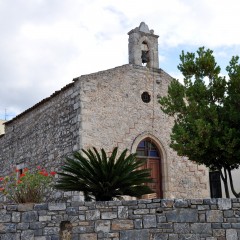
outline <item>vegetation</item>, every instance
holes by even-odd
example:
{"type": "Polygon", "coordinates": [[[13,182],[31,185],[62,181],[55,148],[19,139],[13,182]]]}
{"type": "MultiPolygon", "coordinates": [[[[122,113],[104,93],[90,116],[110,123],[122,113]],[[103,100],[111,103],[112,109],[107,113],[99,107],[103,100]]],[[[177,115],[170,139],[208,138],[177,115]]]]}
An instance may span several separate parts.
{"type": "Polygon", "coordinates": [[[228,182],[229,177],[231,189],[233,193],[236,197],[240,197],[240,193],[236,192],[233,185],[231,171],[239,167],[240,161],[240,86],[240,73],[239,56],[233,57],[226,69],[228,74],[228,78],[220,74],[221,69],[217,64],[213,55],[213,51],[202,47],[196,53],[183,52],[180,56],[181,63],[177,66],[184,77],[184,85],[174,79],[171,83],[168,89],[168,95],[160,98],[159,102],[164,113],[174,116],[175,120],[171,136],[171,146],[180,156],[186,156],[191,160],[199,164],[203,164],[213,170],[219,170],[225,187],[226,196],[229,197],[228,182]]]}
{"type": "Polygon", "coordinates": [[[144,162],[136,158],[136,154],[131,154],[127,156],[127,149],[122,152],[118,158],[117,155],[118,148],[115,148],[109,158],[103,148],[100,154],[94,147],[93,149],[83,150],[84,155],[78,152],[74,152],[73,157],[66,158],[65,164],[62,168],[63,172],[58,173],[60,177],[55,186],[58,189],[66,191],[83,191],[85,195],[86,200],[94,199],[97,201],[107,201],[115,199],[113,198],[118,198],[122,195],[126,195],[140,197],[145,194],[148,194],[153,192],[145,183],[152,182],[149,169],[140,169],[144,162]]]}
{"type": "Polygon", "coordinates": [[[26,167],[21,174],[20,170],[16,170],[11,174],[9,176],[1,177],[0,182],[1,185],[0,190],[10,201],[14,201],[16,203],[39,203],[43,201],[45,191],[49,188],[53,178],[57,172],[52,172],[48,173],[44,168],[38,167],[39,168],[31,173],[26,167]]]}

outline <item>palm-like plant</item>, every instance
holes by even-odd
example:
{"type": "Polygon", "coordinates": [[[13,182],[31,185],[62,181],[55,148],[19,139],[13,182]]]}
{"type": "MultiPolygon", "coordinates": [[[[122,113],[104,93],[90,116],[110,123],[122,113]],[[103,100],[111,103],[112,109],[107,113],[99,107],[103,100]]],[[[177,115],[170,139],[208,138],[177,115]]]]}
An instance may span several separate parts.
{"type": "Polygon", "coordinates": [[[60,176],[55,187],[58,189],[66,191],[83,191],[86,197],[94,196],[96,201],[106,201],[113,200],[114,197],[118,198],[122,195],[134,196],[135,197],[140,197],[145,194],[154,193],[147,185],[143,185],[152,181],[149,169],[139,169],[145,162],[136,158],[136,154],[131,154],[127,156],[127,149],[122,152],[118,158],[117,155],[118,148],[115,148],[109,158],[103,148],[101,150],[101,154],[93,147],[93,151],[90,149],[81,151],[87,156],[85,156],[78,152],[74,153],[72,158],[68,157],[67,156],[65,164],[62,168],[63,172],[58,173],[60,176]]]}

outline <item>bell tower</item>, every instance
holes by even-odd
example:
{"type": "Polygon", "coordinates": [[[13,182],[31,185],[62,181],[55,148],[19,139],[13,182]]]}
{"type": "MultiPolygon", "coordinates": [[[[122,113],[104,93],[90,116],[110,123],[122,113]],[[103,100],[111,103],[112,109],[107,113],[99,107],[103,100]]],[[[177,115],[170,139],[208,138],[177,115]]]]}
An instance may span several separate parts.
{"type": "Polygon", "coordinates": [[[132,64],[149,67],[150,68],[159,68],[158,49],[158,35],[155,35],[153,30],[149,30],[148,26],[143,22],[141,22],[139,27],[137,27],[128,33],[129,37],[129,42],[128,46],[129,50],[129,63],[132,64]]]}

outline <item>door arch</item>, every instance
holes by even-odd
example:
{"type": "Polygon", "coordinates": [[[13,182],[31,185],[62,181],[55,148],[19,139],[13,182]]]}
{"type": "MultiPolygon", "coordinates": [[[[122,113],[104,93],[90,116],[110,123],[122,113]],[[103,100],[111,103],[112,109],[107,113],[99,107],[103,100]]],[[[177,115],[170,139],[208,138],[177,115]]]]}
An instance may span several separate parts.
{"type": "Polygon", "coordinates": [[[153,179],[153,183],[148,183],[147,185],[153,190],[155,194],[151,194],[151,198],[161,198],[163,197],[162,184],[162,176],[161,161],[161,157],[160,152],[157,146],[152,140],[151,138],[144,138],[137,146],[136,152],[137,154],[137,158],[142,159],[144,159],[145,163],[142,168],[146,168],[151,169],[151,176],[153,179]]]}

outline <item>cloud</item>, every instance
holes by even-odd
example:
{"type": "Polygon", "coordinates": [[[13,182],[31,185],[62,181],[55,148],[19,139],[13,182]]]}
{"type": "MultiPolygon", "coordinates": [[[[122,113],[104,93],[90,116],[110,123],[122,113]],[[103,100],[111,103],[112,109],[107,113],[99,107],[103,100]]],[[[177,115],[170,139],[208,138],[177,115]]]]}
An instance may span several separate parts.
{"type": "Polygon", "coordinates": [[[147,23],[150,29],[154,29],[155,34],[159,34],[159,53],[160,65],[164,70],[177,76],[178,72],[176,67],[179,61],[178,56],[182,49],[193,49],[204,45],[216,50],[216,57],[220,59],[220,63],[225,65],[226,61],[230,61],[230,55],[239,50],[240,42],[240,34],[238,30],[240,26],[240,17],[238,13],[238,0],[221,1],[213,0],[194,1],[190,0],[152,0],[147,1],[92,0],[85,1],[81,0],[30,0],[10,0],[6,1],[0,0],[0,19],[1,23],[0,56],[0,110],[6,108],[17,114],[41,100],[70,82],[75,77],[85,74],[110,68],[128,63],[128,37],[127,32],[136,27],[143,21],[147,23]]]}

